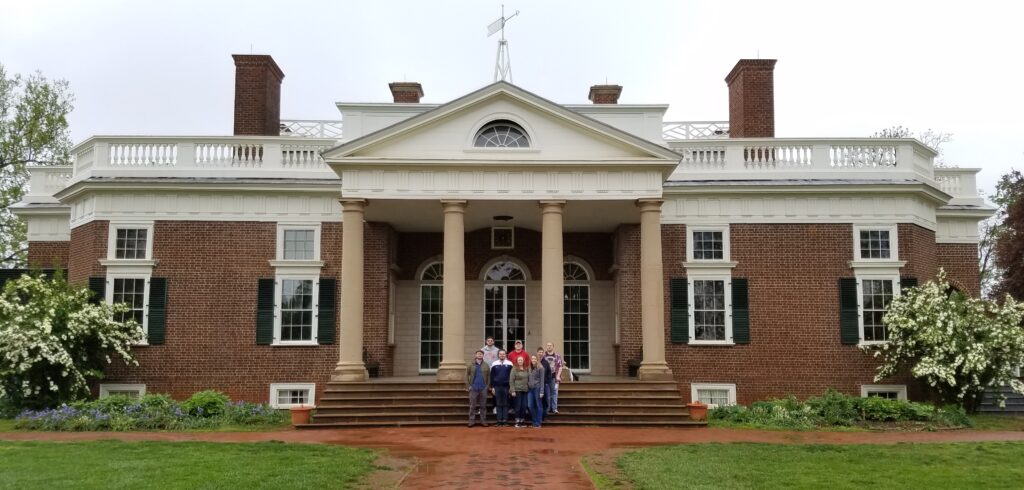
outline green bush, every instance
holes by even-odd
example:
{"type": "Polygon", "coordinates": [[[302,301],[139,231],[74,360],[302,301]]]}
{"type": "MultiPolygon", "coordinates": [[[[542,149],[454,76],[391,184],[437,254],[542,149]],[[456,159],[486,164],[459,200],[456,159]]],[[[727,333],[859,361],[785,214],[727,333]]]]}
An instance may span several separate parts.
{"type": "Polygon", "coordinates": [[[223,415],[230,400],[227,395],[218,391],[212,390],[196,392],[187,400],[181,404],[182,409],[191,415],[207,418],[216,417],[223,415]]]}
{"type": "Polygon", "coordinates": [[[904,412],[903,408],[907,402],[879,397],[866,397],[860,401],[860,408],[861,418],[864,420],[884,422],[904,420],[903,416],[904,412]]]}
{"type": "Polygon", "coordinates": [[[858,418],[857,403],[858,399],[831,389],[828,389],[822,397],[814,397],[807,399],[805,403],[821,417],[826,425],[841,426],[849,426],[854,424],[858,418]]]}

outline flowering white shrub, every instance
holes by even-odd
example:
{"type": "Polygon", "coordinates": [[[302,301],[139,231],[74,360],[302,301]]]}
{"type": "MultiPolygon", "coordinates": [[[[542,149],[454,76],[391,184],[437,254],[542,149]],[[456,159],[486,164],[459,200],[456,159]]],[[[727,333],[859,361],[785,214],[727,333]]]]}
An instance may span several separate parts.
{"type": "Polygon", "coordinates": [[[135,363],[130,347],[143,338],[142,327],[133,320],[122,322],[114,321],[114,312],[126,311],[125,305],[90,304],[91,291],[70,286],[61,276],[51,280],[38,275],[25,275],[20,278],[8,281],[0,294],[0,403],[17,408],[35,408],[52,407],[88,395],[87,382],[100,377],[115,354],[126,363],[135,363]]]}
{"type": "Polygon", "coordinates": [[[876,382],[908,368],[913,376],[925,380],[946,402],[959,404],[970,411],[976,410],[984,390],[1008,385],[1016,392],[1024,394],[1024,384],[1014,376],[1014,369],[1024,364],[1024,329],[1021,322],[1024,317],[1024,305],[1007,296],[1002,304],[992,301],[971,298],[949,287],[944,270],[940,272],[937,279],[917,288],[905,289],[890,305],[884,317],[889,341],[881,345],[868,347],[881,362],[875,378],[876,382]]]}

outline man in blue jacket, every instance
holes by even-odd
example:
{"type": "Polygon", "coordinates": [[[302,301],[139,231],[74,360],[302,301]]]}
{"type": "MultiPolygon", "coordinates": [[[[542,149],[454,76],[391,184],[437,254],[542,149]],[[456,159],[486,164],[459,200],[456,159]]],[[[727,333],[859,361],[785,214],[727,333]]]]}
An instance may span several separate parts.
{"type": "Polygon", "coordinates": [[[497,352],[498,359],[492,363],[490,369],[491,391],[495,399],[497,426],[503,426],[507,425],[509,398],[509,382],[511,371],[513,367],[512,363],[508,360],[506,351],[502,349],[497,352]]]}

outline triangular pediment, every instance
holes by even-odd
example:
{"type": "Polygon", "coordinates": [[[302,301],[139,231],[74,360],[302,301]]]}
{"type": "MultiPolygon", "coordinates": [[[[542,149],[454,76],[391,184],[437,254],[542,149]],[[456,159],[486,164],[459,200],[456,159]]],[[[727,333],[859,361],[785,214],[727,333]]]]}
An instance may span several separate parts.
{"type": "Polygon", "coordinates": [[[429,111],[326,151],[323,156],[329,164],[359,163],[364,165],[373,163],[488,162],[513,162],[575,165],[585,162],[664,165],[669,169],[679,162],[680,156],[664,147],[575,112],[506,82],[497,82],[429,111]],[[473,146],[477,131],[486,124],[501,119],[513,121],[525,129],[531,139],[528,149],[480,148],[473,146]]]}

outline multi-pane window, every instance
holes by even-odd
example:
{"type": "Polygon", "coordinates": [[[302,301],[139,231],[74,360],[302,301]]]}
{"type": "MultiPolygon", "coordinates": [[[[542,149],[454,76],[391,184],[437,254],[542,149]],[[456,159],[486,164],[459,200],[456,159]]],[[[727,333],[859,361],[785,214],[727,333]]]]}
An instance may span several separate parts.
{"type": "Polygon", "coordinates": [[[314,281],[310,279],[281,279],[281,304],[280,341],[313,341],[313,328],[314,312],[313,291],[314,281]]]}
{"type": "Polygon", "coordinates": [[[907,390],[906,385],[861,385],[861,397],[877,397],[895,400],[907,400],[907,390]]]}
{"type": "Polygon", "coordinates": [[[697,388],[697,400],[710,406],[726,406],[730,404],[729,389],[709,389],[697,388]]]}
{"type": "Polygon", "coordinates": [[[287,229],[283,231],[283,260],[313,260],[317,257],[314,256],[315,231],[311,229],[287,229]]]}
{"type": "Polygon", "coordinates": [[[885,313],[894,295],[894,281],[887,279],[863,279],[861,283],[862,295],[861,299],[863,328],[863,340],[867,342],[878,342],[887,340],[887,334],[883,319],[885,313]]]}
{"type": "Polygon", "coordinates": [[[115,259],[146,259],[147,244],[148,238],[148,230],[144,228],[117,228],[115,238],[115,259]]]}
{"type": "Polygon", "coordinates": [[[277,399],[276,401],[278,406],[289,405],[305,405],[309,404],[309,389],[277,389],[277,399]]]}
{"type": "Polygon", "coordinates": [[[722,280],[695,280],[693,282],[693,304],[694,338],[698,341],[727,341],[726,330],[726,301],[725,294],[726,282],[722,280]]]}
{"type": "Polygon", "coordinates": [[[115,320],[121,322],[133,319],[140,325],[144,325],[146,279],[141,278],[114,278],[113,283],[112,304],[122,303],[128,306],[128,310],[124,312],[116,313],[115,320]]]}
{"type": "Polygon", "coordinates": [[[890,230],[876,230],[860,230],[859,234],[860,256],[861,259],[891,259],[890,230]]]}
{"type": "Polygon", "coordinates": [[[499,148],[530,148],[530,142],[526,132],[517,124],[513,122],[504,120],[498,120],[490,123],[481,128],[476,137],[474,146],[478,147],[499,148]]]}
{"type": "Polygon", "coordinates": [[[724,251],[723,232],[719,231],[696,231],[692,233],[693,243],[693,260],[724,260],[724,251]]]}
{"type": "Polygon", "coordinates": [[[421,278],[422,282],[420,290],[420,370],[428,371],[438,369],[441,360],[442,348],[443,302],[443,286],[440,282],[443,278],[443,265],[439,262],[435,262],[424,269],[421,278]]]}
{"type": "Polygon", "coordinates": [[[527,278],[522,270],[516,263],[505,261],[496,263],[485,273],[485,280],[489,283],[484,285],[484,334],[481,340],[489,336],[494,338],[496,346],[509,350],[513,349],[515,340],[525,341],[526,331],[525,313],[526,305],[526,286],[522,284],[506,284],[510,281],[514,282],[523,281],[527,278]]]}
{"type": "Polygon", "coordinates": [[[899,393],[896,391],[871,391],[866,395],[869,397],[876,397],[888,399],[895,400],[899,399],[899,393]]]}
{"type": "Polygon", "coordinates": [[[565,354],[564,358],[570,369],[577,370],[590,370],[590,337],[590,307],[589,298],[590,288],[588,282],[589,276],[586,270],[579,264],[571,262],[566,262],[563,267],[565,286],[564,284],[563,335],[565,354]]]}

